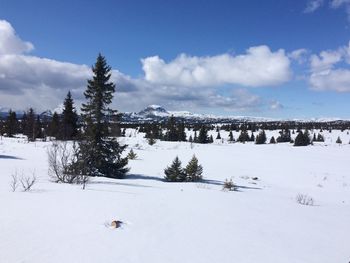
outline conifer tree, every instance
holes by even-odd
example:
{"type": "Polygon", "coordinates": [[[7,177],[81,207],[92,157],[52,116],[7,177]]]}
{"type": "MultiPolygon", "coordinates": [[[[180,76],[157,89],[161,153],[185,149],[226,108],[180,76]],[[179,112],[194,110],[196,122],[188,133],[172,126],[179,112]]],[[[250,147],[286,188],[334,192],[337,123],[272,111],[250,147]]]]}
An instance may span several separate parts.
{"type": "Polygon", "coordinates": [[[276,141],[273,135],[270,140],[270,144],[275,144],[276,142],[276,141]]]}
{"type": "Polygon", "coordinates": [[[185,126],[184,122],[180,122],[177,126],[178,126],[177,129],[178,137],[178,141],[186,141],[187,139],[187,138],[185,130],[185,126]]]}
{"type": "Polygon", "coordinates": [[[128,171],[126,167],[128,161],[127,157],[123,158],[121,155],[127,145],[121,146],[115,138],[110,136],[110,126],[109,117],[117,112],[109,108],[115,91],[115,84],[110,82],[111,74],[111,68],[107,63],[105,58],[99,53],[96,62],[92,69],[93,73],[93,78],[88,81],[87,89],[84,93],[87,102],[82,104],[83,132],[82,139],[79,143],[79,149],[76,162],[72,164],[74,170],[78,170],[81,174],[89,176],[101,176],[113,178],[123,178],[128,171]]]}
{"type": "Polygon", "coordinates": [[[294,142],[294,146],[306,146],[310,144],[311,143],[310,141],[309,134],[308,130],[305,130],[305,132],[299,131],[298,135],[296,137],[294,142]]]}
{"type": "Polygon", "coordinates": [[[217,134],[216,139],[221,139],[220,131],[218,131],[217,134]]]}
{"type": "Polygon", "coordinates": [[[247,130],[243,129],[240,134],[237,140],[237,141],[245,143],[244,142],[251,140],[250,139],[250,138],[248,134],[247,130]]]}
{"type": "Polygon", "coordinates": [[[76,137],[78,133],[78,127],[77,125],[78,117],[74,106],[74,102],[71,95],[71,92],[69,91],[64,101],[64,108],[62,114],[62,120],[61,125],[60,136],[59,137],[64,140],[70,140],[76,137]]]}
{"type": "Polygon", "coordinates": [[[134,149],[131,149],[127,156],[129,160],[133,160],[137,158],[137,154],[132,150],[134,149]]]}
{"type": "Polygon", "coordinates": [[[34,125],[34,137],[37,138],[43,138],[42,125],[39,115],[38,114],[34,125]]]}
{"type": "Polygon", "coordinates": [[[336,141],[337,144],[342,144],[342,141],[338,135],[338,137],[336,141]]]}
{"type": "Polygon", "coordinates": [[[263,130],[260,132],[259,133],[256,138],[256,142],[254,143],[259,144],[265,144],[267,139],[266,136],[265,131],[263,130]]]}
{"type": "Polygon", "coordinates": [[[195,131],[194,134],[193,142],[197,143],[198,142],[197,131],[195,131]]]}
{"type": "Polygon", "coordinates": [[[319,133],[317,137],[317,141],[320,142],[324,142],[324,137],[319,133]]]}
{"type": "Polygon", "coordinates": [[[211,134],[209,137],[208,143],[213,143],[214,142],[213,137],[211,134]]]}
{"type": "Polygon", "coordinates": [[[33,109],[34,108],[30,108],[27,112],[25,122],[24,124],[25,128],[24,133],[27,137],[29,142],[30,141],[35,141],[35,121],[35,113],[33,109]]]}
{"type": "Polygon", "coordinates": [[[48,131],[48,135],[56,138],[57,140],[59,136],[60,123],[60,119],[58,114],[56,113],[58,112],[54,112],[50,124],[49,122],[48,131]]]}
{"type": "Polygon", "coordinates": [[[18,122],[16,114],[17,113],[11,110],[10,110],[6,119],[5,126],[5,133],[6,133],[8,137],[12,137],[17,133],[18,127],[18,122]]]}
{"type": "Polygon", "coordinates": [[[203,125],[202,125],[199,131],[198,140],[197,142],[200,143],[204,144],[209,142],[209,140],[206,127],[203,125]]]}
{"type": "Polygon", "coordinates": [[[175,182],[184,181],[186,178],[186,174],[181,166],[181,162],[177,156],[176,156],[171,165],[164,170],[165,176],[165,180],[171,182],[175,182]]]}
{"type": "Polygon", "coordinates": [[[186,181],[194,182],[199,181],[202,179],[202,174],[203,170],[202,166],[198,164],[198,160],[194,154],[191,160],[190,160],[185,169],[186,177],[186,181]]]}
{"type": "Polygon", "coordinates": [[[234,137],[233,136],[232,129],[229,133],[229,142],[234,142],[234,137]]]}
{"type": "Polygon", "coordinates": [[[172,115],[169,119],[167,125],[167,131],[165,137],[167,141],[178,141],[178,133],[176,121],[175,117],[172,115]]]}

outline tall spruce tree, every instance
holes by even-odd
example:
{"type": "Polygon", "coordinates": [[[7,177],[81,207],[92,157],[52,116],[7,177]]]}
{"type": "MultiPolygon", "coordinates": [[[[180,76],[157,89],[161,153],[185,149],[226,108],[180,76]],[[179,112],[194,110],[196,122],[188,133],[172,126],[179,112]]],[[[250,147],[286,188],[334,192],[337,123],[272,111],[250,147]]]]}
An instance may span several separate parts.
{"type": "Polygon", "coordinates": [[[33,109],[34,108],[30,108],[27,112],[26,114],[26,118],[24,119],[23,117],[23,121],[25,121],[24,126],[25,128],[24,133],[27,137],[29,142],[30,141],[35,141],[36,137],[35,128],[35,113],[33,109]]]}
{"type": "Polygon", "coordinates": [[[113,115],[116,111],[110,109],[109,106],[112,101],[113,95],[115,91],[115,84],[110,82],[111,74],[111,68],[107,63],[105,58],[99,53],[96,63],[92,68],[93,74],[93,78],[88,81],[87,89],[84,93],[87,102],[82,104],[83,132],[82,139],[79,143],[79,151],[77,155],[77,161],[72,164],[72,169],[77,170],[81,173],[90,176],[101,176],[113,178],[123,178],[129,169],[126,166],[128,162],[128,157],[122,158],[121,154],[126,147],[119,144],[115,137],[110,137],[110,127],[109,116],[113,115]]]}
{"type": "Polygon", "coordinates": [[[42,121],[41,123],[40,117],[38,114],[35,122],[34,125],[34,137],[37,138],[42,138],[44,137],[43,132],[42,121]]]}
{"type": "Polygon", "coordinates": [[[59,137],[64,140],[70,140],[76,137],[78,133],[78,128],[77,124],[78,118],[74,105],[74,102],[70,91],[69,91],[64,101],[64,108],[62,114],[62,119],[61,124],[60,135],[59,137]]]}
{"type": "Polygon", "coordinates": [[[197,142],[200,143],[204,144],[209,143],[209,140],[207,128],[206,129],[205,125],[202,125],[199,131],[198,140],[197,142]]]}
{"type": "Polygon", "coordinates": [[[54,112],[54,113],[48,127],[48,135],[56,138],[56,140],[59,136],[60,120],[59,116],[57,112],[54,112]]]}
{"type": "Polygon", "coordinates": [[[176,120],[174,116],[172,115],[169,119],[167,125],[167,131],[165,135],[166,140],[169,141],[178,141],[178,137],[179,133],[178,133],[176,120]]]}
{"type": "Polygon", "coordinates": [[[9,137],[13,137],[17,132],[18,126],[18,122],[16,114],[17,113],[11,110],[10,110],[6,119],[5,126],[5,131],[7,136],[9,137]]]}

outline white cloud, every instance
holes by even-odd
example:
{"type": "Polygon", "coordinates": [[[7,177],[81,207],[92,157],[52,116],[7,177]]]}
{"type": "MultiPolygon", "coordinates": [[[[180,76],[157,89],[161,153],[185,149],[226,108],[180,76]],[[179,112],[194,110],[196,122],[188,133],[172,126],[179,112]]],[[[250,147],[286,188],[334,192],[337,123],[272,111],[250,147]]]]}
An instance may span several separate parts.
{"type": "Polygon", "coordinates": [[[350,0],[332,0],[330,4],[332,8],[338,8],[344,5],[348,5],[350,4],[350,0]]]}
{"type": "Polygon", "coordinates": [[[309,0],[307,3],[307,5],[305,9],[304,10],[305,13],[311,13],[315,11],[321,7],[323,5],[324,1],[325,0],[309,0]]]}
{"type": "MultiPolygon", "coordinates": [[[[145,78],[133,78],[116,70],[112,71],[112,81],[116,83],[117,94],[113,102],[115,108],[125,111],[137,111],[150,104],[160,104],[171,109],[185,109],[198,111],[208,108],[218,108],[230,111],[256,111],[264,107],[266,103],[258,96],[243,89],[232,89],[231,94],[226,91],[224,95],[220,95],[215,85],[230,83],[252,86],[274,85],[287,81],[290,75],[289,60],[282,49],[273,53],[265,46],[249,48],[246,54],[235,56],[226,54],[213,57],[201,58],[182,55],[168,65],[158,57],[144,59],[145,78]],[[165,79],[163,74],[168,74],[165,79]]],[[[70,89],[77,106],[84,100],[83,95],[87,81],[92,75],[90,67],[81,65],[28,55],[34,47],[30,42],[22,41],[17,35],[11,24],[5,21],[0,21],[0,107],[23,109],[33,107],[38,110],[55,109],[63,100],[70,89]]]]}
{"type": "Polygon", "coordinates": [[[285,51],[281,49],[273,53],[267,46],[250,47],[245,54],[234,56],[229,54],[225,54],[209,57],[202,57],[190,56],[183,54],[168,63],[159,57],[155,56],[142,59],[143,69],[145,73],[145,79],[152,83],[167,85],[172,85],[197,87],[216,86],[227,84],[235,84],[249,87],[272,86],[280,84],[289,80],[291,75],[289,58],[286,56],[285,51]]]}
{"type": "Polygon", "coordinates": [[[308,52],[307,50],[302,48],[303,49],[298,49],[293,51],[289,53],[288,52],[288,57],[293,60],[298,62],[300,64],[304,63],[305,61],[306,63],[306,56],[308,52]]]}
{"type": "MultiPolygon", "coordinates": [[[[335,9],[337,9],[344,8],[346,13],[347,13],[348,19],[350,22],[350,0],[329,0],[329,4],[330,8],[335,9]]],[[[304,8],[304,13],[312,13],[317,10],[324,4],[324,0],[309,0],[305,9],[304,8]]]]}
{"type": "Polygon", "coordinates": [[[34,49],[34,46],[29,42],[22,41],[15,33],[15,31],[11,24],[4,20],[0,20],[0,54],[20,54],[26,52],[28,52],[34,49]]]}
{"type": "Polygon", "coordinates": [[[318,55],[312,55],[310,58],[310,67],[311,73],[309,78],[309,82],[312,89],[321,91],[330,90],[341,92],[350,92],[350,70],[349,66],[350,62],[350,42],[348,46],[341,47],[335,50],[331,50],[323,51],[318,55]]]}

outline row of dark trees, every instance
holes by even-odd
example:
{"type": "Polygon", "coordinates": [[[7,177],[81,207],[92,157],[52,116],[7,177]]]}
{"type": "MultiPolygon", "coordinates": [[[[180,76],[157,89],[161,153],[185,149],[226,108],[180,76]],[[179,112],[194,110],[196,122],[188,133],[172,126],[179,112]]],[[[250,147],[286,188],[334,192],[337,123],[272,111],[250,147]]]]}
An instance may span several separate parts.
{"type": "Polygon", "coordinates": [[[38,138],[54,137],[60,140],[68,140],[77,139],[79,135],[79,131],[78,116],[75,109],[73,100],[70,92],[69,91],[64,101],[63,113],[59,115],[55,111],[51,119],[47,115],[41,116],[36,114],[33,108],[31,108],[22,114],[21,118],[17,118],[16,112],[10,110],[5,120],[1,122],[1,135],[5,135],[8,137],[14,137],[15,134],[22,134],[26,135],[29,141],[34,141],[38,138]]]}

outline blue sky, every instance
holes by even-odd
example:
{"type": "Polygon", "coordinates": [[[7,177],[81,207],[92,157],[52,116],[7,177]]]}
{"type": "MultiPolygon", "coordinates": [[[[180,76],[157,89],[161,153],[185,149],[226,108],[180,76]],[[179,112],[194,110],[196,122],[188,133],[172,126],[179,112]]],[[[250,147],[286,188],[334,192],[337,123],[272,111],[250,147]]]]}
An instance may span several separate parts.
{"type": "Polygon", "coordinates": [[[0,55],[5,58],[0,66],[0,107],[25,108],[33,106],[39,110],[47,108],[54,109],[63,99],[68,90],[72,90],[78,104],[83,100],[82,93],[89,74],[88,69],[94,62],[98,52],[102,52],[115,71],[114,78],[119,89],[116,94],[115,107],[124,111],[137,111],[149,104],[160,104],[171,110],[186,110],[224,115],[243,115],[288,118],[333,117],[350,118],[350,50],[349,46],[350,20],[350,0],[250,1],[109,1],[32,1],[0,0],[0,19],[4,25],[0,29],[0,55]],[[6,33],[7,38],[1,38],[1,29],[6,33]]]}

